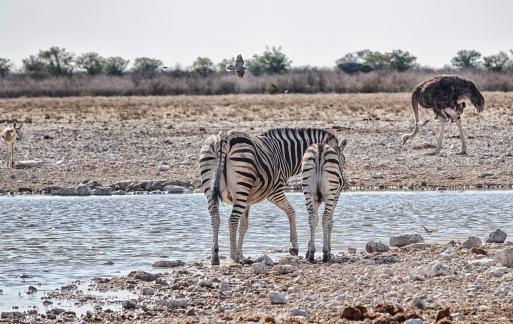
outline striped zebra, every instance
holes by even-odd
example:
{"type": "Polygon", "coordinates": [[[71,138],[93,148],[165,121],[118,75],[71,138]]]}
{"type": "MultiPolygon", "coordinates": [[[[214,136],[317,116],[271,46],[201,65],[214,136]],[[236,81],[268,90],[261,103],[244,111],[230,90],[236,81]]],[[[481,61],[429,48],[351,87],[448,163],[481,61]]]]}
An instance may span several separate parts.
{"type": "Polygon", "coordinates": [[[267,199],[285,212],[289,218],[291,247],[288,251],[294,255],[298,254],[295,212],[285,196],[284,190],[289,178],[300,173],[303,154],[309,146],[315,143],[327,143],[338,148],[338,139],[328,131],[317,129],[278,128],[270,130],[260,135],[255,136],[240,132],[231,131],[224,135],[220,135],[209,138],[201,150],[199,163],[203,190],[208,200],[208,207],[212,219],[213,235],[212,264],[219,264],[218,249],[218,237],[220,221],[219,214],[219,200],[233,206],[229,221],[230,249],[230,258],[238,263],[243,260],[242,248],[244,237],[248,227],[248,218],[250,206],[267,199]],[[239,231],[238,243],[236,235],[237,227],[239,231]]]}
{"type": "Polygon", "coordinates": [[[345,162],[345,157],[343,151],[347,143],[345,139],[338,145],[333,146],[325,143],[311,145],[306,151],[303,157],[302,164],[302,171],[303,175],[302,184],[306,206],[309,215],[310,235],[306,257],[310,262],[314,263],[315,245],[315,233],[318,222],[318,213],[320,204],[325,203],[322,219],[323,237],[323,262],[329,261],[331,253],[331,233],[333,225],[333,213],[337,204],[341,190],[347,186],[347,182],[343,175],[343,165],[345,162]]]}

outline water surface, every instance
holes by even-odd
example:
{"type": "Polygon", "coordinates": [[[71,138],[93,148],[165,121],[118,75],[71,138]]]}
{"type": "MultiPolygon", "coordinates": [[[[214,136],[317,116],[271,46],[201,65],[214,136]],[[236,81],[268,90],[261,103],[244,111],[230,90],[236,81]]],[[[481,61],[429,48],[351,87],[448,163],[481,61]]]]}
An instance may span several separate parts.
{"type": "MultiPolygon", "coordinates": [[[[159,259],[204,260],[211,252],[211,226],[205,198],[200,194],[164,195],[93,197],[50,197],[38,196],[0,197],[0,311],[10,310],[13,305],[37,305],[43,293],[79,279],[83,281],[95,276],[125,275],[132,270],[149,270],[152,263],[159,259]],[[25,295],[28,285],[35,285],[41,292],[34,295],[25,295]],[[28,279],[18,278],[23,274],[30,275],[28,279]],[[104,265],[109,260],[114,265],[104,265]]],[[[430,242],[464,239],[470,235],[476,235],[484,239],[489,232],[497,228],[513,234],[513,192],[410,192],[400,193],[382,192],[376,193],[360,192],[343,194],[335,212],[332,245],[335,253],[350,246],[362,249],[369,239],[377,238],[387,242],[391,235],[405,233],[420,233],[430,242]],[[425,234],[422,226],[438,230],[433,234],[425,234]]],[[[272,204],[265,202],[252,207],[244,248],[245,256],[256,256],[264,252],[287,249],[289,245],[289,228],[287,216],[272,204]]],[[[304,254],[309,236],[307,217],[302,194],[288,194],[288,198],[296,209],[300,250],[304,254]]],[[[220,254],[227,256],[229,250],[227,228],[227,220],[230,210],[229,206],[221,206],[222,218],[220,237],[220,254]]],[[[322,252],[320,228],[317,237],[317,250],[322,252]]]]}

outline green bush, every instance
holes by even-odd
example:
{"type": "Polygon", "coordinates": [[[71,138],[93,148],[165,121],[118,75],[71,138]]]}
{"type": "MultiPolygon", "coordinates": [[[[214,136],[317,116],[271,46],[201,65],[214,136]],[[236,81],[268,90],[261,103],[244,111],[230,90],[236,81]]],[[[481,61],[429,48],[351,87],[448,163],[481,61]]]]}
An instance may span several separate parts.
{"type": "Polygon", "coordinates": [[[273,48],[266,47],[266,49],[262,55],[254,55],[252,59],[247,61],[247,67],[250,72],[256,76],[261,75],[265,73],[270,74],[281,74],[287,72],[290,68],[291,61],[287,57],[284,53],[281,52],[281,47],[271,47],[273,48]]]}
{"type": "Polygon", "coordinates": [[[0,77],[4,78],[5,77],[11,72],[12,66],[12,62],[8,59],[4,58],[0,58],[0,77]]]}
{"type": "Polygon", "coordinates": [[[481,53],[475,50],[459,50],[456,54],[456,56],[451,59],[451,62],[454,67],[461,69],[466,69],[477,68],[479,64],[479,60],[481,57],[481,53]]]}
{"type": "Polygon", "coordinates": [[[82,68],[90,75],[97,75],[103,73],[105,66],[105,59],[98,54],[99,53],[90,52],[89,53],[85,53],[77,57],[75,61],[78,67],[82,68]]]}
{"type": "Polygon", "coordinates": [[[483,66],[486,70],[494,72],[500,72],[504,71],[510,61],[509,57],[506,53],[501,51],[497,54],[483,57],[483,66]]]}
{"type": "Polygon", "coordinates": [[[122,75],[129,63],[129,60],[126,60],[120,57],[110,57],[105,60],[105,71],[107,75],[120,76],[122,75]]]}
{"type": "Polygon", "coordinates": [[[134,64],[133,69],[134,72],[149,75],[155,75],[163,65],[162,61],[158,59],[145,57],[139,57],[134,60],[134,64]]]}
{"type": "Polygon", "coordinates": [[[37,56],[31,55],[21,61],[23,66],[22,71],[27,75],[33,78],[41,79],[49,76],[48,65],[37,56]]]}
{"type": "Polygon", "coordinates": [[[69,52],[64,48],[54,46],[47,50],[43,50],[39,52],[38,57],[41,61],[45,63],[50,74],[56,76],[67,75],[71,75],[73,71],[74,54],[69,52]]]}
{"type": "Polygon", "coordinates": [[[192,71],[200,75],[205,77],[214,72],[215,72],[215,67],[213,63],[209,58],[205,57],[198,57],[193,63],[192,67],[192,71]]]}

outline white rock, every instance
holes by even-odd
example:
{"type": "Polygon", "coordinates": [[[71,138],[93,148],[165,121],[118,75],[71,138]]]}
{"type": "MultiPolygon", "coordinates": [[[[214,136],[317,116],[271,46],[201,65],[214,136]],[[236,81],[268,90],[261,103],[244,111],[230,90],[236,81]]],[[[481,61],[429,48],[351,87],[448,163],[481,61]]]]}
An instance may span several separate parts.
{"type": "Polygon", "coordinates": [[[420,243],[424,242],[424,240],[421,235],[417,234],[404,234],[406,235],[392,236],[390,239],[390,244],[391,246],[402,247],[411,244],[416,243],[420,243]]]}
{"type": "Polygon", "coordinates": [[[279,259],[279,264],[283,265],[286,264],[295,265],[299,265],[300,261],[298,256],[294,256],[290,255],[289,256],[283,257],[279,259]]]}
{"type": "Polygon", "coordinates": [[[416,307],[420,309],[424,309],[426,305],[425,300],[425,299],[419,297],[415,297],[413,301],[413,303],[416,307]]]}
{"type": "Polygon", "coordinates": [[[470,236],[467,240],[462,243],[462,247],[468,249],[470,249],[474,247],[480,247],[482,244],[482,242],[480,238],[474,236],[470,236]]]}
{"type": "Polygon", "coordinates": [[[495,261],[506,267],[513,268],[513,248],[504,248],[506,249],[499,250],[495,255],[495,261]]]}
{"type": "Polygon", "coordinates": [[[158,165],[158,170],[163,172],[168,171],[170,170],[170,166],[166,165],[160,165],[159,167],[158,165]]]}
{"type": "Polygon", "coordinates": [[[221,282],[219,287],[221,292],[223,293],[226,292],[231,291],[231,287],[228,282],[224,281],[222,282],[221,282]]]}
{"type": "Polygon", "coordinates": [[[420,272],[422,274],[429,278],[441,276],[451,275],[454,271],[448,266],[440,263],[436,261],[433,261],[428,265],[424,267],[421,267],[420,272]]]}
{"type": "Polygon", "coordinates": [[[186,192],[185,188],[181,187],[182,186],[172,185],[168,185],[164,187],[164,191],[171,194],[179,194],[184,193],[186,192]]]}
{"type": "Polygon", "coordinates": [[[298,270],[298,269],[296,266],[287,264],[279,264],[281,265],[277,265],[273,266],[272,271],[278,274],[283,274],[292,273],[298,270]]]}
{"type": "Polygon", "coordinates": [[[253,263],[251,266],[251,271],[255,274],[265,274],[269,273],[269,269],[267,265],[263,262],[259,262],[257,263],[253,263]]]}
{"type": "Polygon", "coordinates": [[[449,261],[458,257],[458,254],[454,251],[444,251],[436,256],[436,259],[441,260],[445,260],[449,261]]]}
{"type": "Polygon", "coordinates": [[[490,233],[486,241],[488,243],[504,243],[505,239],[506,241],[507,234],[503,231],[499,229],[496,230],[490,233]]]}
{"type": "Polygon", "coordinates": [[[426,324],[427,322],[423,321],[425,320],[419,319],[409,319],[405,321],[404,324],[426,324]]]}
{"type": "Polygon", "coordinates": [[[481,259],[470,260],[468,263],[472,265],[478,265],[484,267],[490,267],[496,264],[497,262],[496,260],[489,258],[479,258],[481,259]]]}
{"type": "Polygon", "coordinates": [[[307,316],[307,312],[302,310],[296,309],[290,309],[288,312],[288,316],[297,317],[305,317],[307,316]]]}
{"type": "Polygon", "coordinates": [[[508,268],[506,267],[498,267],[494,266],[490,268],[486,271],[486,272],[493,276],[497,277],[501,277],[507,273],[508,273],[508,268]]]}
{"type": "Polygon", "coordinates": [[[280,293],[275,291],[272,291],[268,293],[268,297],[272,305],[273,304],[287,304],[288,301],[287,300],[284,295],[280,293]]]}
{"type": "Polygon", "coordinates": [[[366,250],[368,253],[372,253],[374,252],[378,253],[385,252],[390,250],[390,247],[380,241],[375,241],[371,240],[366,243],[366,250]]]}

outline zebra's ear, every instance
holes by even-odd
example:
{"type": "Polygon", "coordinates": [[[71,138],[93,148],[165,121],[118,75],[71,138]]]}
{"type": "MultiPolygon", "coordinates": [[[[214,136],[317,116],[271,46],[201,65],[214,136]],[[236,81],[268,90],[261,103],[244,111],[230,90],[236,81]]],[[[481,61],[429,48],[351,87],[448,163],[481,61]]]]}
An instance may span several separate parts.
{"type": "Polygon", "coordinates": [[[347,145],[347,141],[346,139],[342,139],[340,142],[339,147],[340,151],[342,152],[346,146],[347,145]]]}

